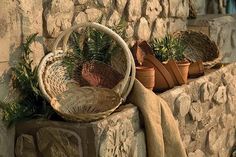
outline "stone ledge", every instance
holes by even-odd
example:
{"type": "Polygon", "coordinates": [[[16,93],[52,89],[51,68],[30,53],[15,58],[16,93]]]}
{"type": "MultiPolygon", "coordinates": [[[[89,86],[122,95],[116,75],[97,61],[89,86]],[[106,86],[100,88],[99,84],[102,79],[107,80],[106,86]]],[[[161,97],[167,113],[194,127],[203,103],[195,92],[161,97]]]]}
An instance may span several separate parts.
{"type": "Polygon", "coordinates": [[[90,123],[77,123],[61,122],[41,120],[33,120],[16,125],[16,139],[17,139],[15,152],[17,153],[16,157],[26,157],[33,154],[36,157],[40,154],[50,157],[60,156],[64,154],[71,156],[89,157],[94,156],[98,156],[109,157],[118,155],[127,156],[130,154],[146,154],[145,139],[144,134],[140,125],[139,113],[136,107],[130,104],[121,107],[116,112],[109,116],[105,119],[98,121],[90,123]],[[28,147],[29,144],[25,143],[25,139],[37,145],[34,147],[28,147]],[[20,149],[24,151],[16,151],[20,149]]]}
{"type": "Polygon", "coordinates": [[[202,77],[192,80],[186,85],[176,87],[161,94],[160,95],[169,105],[178,123],[181,136],[188,154],[192,157],[198,157],[200,154],[204,156],[213,157],[219,155],[222,157],[228,157],[232,148],[236,141],[235,137],[236,125],[236,93],[236,63],[232,63],[224,67],[213,72],[211,72],[202,77]]]}

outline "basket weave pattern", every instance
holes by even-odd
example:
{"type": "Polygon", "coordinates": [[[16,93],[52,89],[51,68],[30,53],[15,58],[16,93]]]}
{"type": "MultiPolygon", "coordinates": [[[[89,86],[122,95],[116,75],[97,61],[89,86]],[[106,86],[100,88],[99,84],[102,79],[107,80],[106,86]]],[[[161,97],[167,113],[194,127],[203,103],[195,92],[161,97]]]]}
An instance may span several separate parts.
{"type": "Polygon", "coordinates": [[[185,44],[186,48],[185,52],[184,53],[186,58],[191,61],[195,62],[200,60],[203,61],[204,67],[206,68],[210,68],[221,61],[221,58],[219,54],[219,50],[217,46],[214,41],[210,40],[210,38],[206,35],[200,32],[190,31],[179,31],[181,32],[174,33],[174,36],[179,39],[185,44]]]}
{"type": "Polygon", "coordinates": [[[82,121],[87,122],[103,118],[110,114],[125,100],[132,88],[134,82],[135,76],[135,68],[134,61],[132,57],[131,53],[128,47],[121,37],[114,32],[108,28],[102,25],[95,23],[84,23],[74,26],[67,30],[62,33],[56,40],[53,47],[53,52],[46,55],[41,62],[38,70],[39,84],[40,88],[46,99],[50,102],[52,106],[60,115],[66,119],[74,121],[82,121]],[[71,78],[67,69],[63,64],[63,60],[65,56],[70,55],[70,52],[67,51],[67,43],[70,35],[73,31],[78,29],[80,27],[92,27],[106,33],[112,37],[119,44],[123,50],[118,57],[111,56],[111,64],[114,69],[124,75],[124,78],[113,89],[105,89],[103,88],[99,89],[95,87],[80,87],[79,79],[74,74],[71,78]],[[63,37],[63,51],[57,50],[58,44],[62,39],[63,37]]]}

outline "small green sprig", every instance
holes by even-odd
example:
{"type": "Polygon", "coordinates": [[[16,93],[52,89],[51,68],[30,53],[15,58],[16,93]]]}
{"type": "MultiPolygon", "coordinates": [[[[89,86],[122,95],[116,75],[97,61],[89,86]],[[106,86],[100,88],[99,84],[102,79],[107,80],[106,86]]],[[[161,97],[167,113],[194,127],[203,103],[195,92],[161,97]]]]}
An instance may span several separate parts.
{"type": "Polygon", "coordinates": [[[180,40],[173,37],[169,35],[166,35],[164,38],[160,39],[155,39],[151,42],[151,46],[155,55],[155,57],[159,60],[163,62],[168,60],[170,59],[178,61],[184,60],[185,56],[184,55],[185,46],[184,45],[180,40]]]}

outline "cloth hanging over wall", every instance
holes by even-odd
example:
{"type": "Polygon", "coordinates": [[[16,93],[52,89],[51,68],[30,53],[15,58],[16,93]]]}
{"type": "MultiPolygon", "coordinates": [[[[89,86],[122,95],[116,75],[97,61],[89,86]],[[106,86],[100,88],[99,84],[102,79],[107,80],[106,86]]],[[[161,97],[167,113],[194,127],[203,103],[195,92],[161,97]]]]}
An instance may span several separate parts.
{"type": "Polygon", "coordinates": [[[129,96],[128,101],[137,106],[138,106],[144,118],[146,136],[148,157],[187,157],[180,135],[176,122],[170,109],[168,105],[165,101],[150,90],[146,89],[140,82],[136,80],[130,95],[129,96]]]}

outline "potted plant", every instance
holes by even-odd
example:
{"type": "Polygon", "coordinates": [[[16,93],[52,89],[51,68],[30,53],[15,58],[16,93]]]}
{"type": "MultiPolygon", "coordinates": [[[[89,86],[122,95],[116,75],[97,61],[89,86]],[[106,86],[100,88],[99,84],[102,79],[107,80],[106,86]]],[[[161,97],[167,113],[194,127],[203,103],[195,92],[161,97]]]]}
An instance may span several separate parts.
{"type": "Polygon", "coordinates": [[[175,86],[172,78],[170,74],[167,70],[162,64],[159,60],[157,60],[153,54],[152,48],[150,46],[146,41],[137,41],[135,45],[134,45],[132,49],[134,60],[135,58],[137,68],[136,69],[136,77],[145,87],[150,88],[150,85],[154,86],[153,90],[158,92],[162,92],[175,86]]]}
{"type": "Polygon", "coordinates": [[[181,41],[169,35],[166,35],[164,38],[160,39],[155,39],[151,42],[151,46],[153,50],[155,57],[163,63],[166,68],[170,73],[176,85],[180,85],[186,83],[187,83],[188,73],[190,63],[188,61],[185,57],[184,54],[185,47],[181,41]]]}

